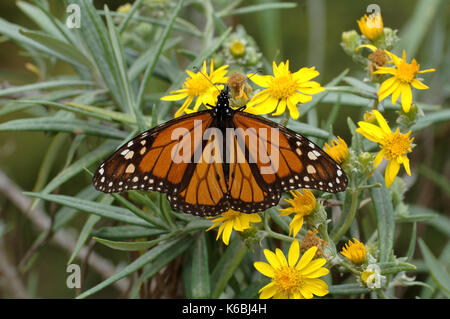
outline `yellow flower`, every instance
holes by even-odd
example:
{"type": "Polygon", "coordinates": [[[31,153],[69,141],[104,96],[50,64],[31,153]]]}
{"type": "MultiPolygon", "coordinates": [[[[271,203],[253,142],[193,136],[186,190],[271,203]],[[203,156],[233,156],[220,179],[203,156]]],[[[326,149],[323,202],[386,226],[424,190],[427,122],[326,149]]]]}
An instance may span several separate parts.
{"type": "Polygon", "coordinates": [[[411,130],[406,134],[400,133],[398,127],[395,132],[392,132],[386,121],[380,112],[373,110],[379,126],[362,121],[358,122],[359,127],[355,130],[366,138],[379,144],[381,150],[374,159],[374,165],[376,169],[381,162],[384,156],[388,161],[385,173],[385,178],[386,186],[389,188],[397,175],[401,164],[403,164],[408,175],[411,175],[409,161],[406,154],[412,151],[412,142],[414,138],[410,138],[411,130]]]}
{"type": "Polygon", "coordinates": [[[372,14],[368,16],[366,14],[359,20],[357,20],[358,25],[361,32],[365,37],[372,41],[378,38],[383,32],[383,21],[380,13],[378,12],[379,13],[372,14]]]}
{"type": "Polygon", "coordinates": [[[317,247],[312,247],[305,252],[299,260],[300,252],[298,241],[293,241],[289,249],[287,261],[282,251],[277,248],[275,253],[267,249],[263,250],[268,263],[262,262],[255,262],[254,267],[265,276],[269,277],[273,280],[260,290],[260,299],[266,299],[270,298],[281,299],[311,299],[314,295],[321,296],[328,294],[328,287],[326,283],[317,277],[326,276],[330,271],[326,268],[322,267],[327,261],[323,258],[318,258],[313,260],[317,247]]]}
{"type": "Polygon", "coordinates": [[[357,265],[359,265],[363,263],[366,259],[366,250],[364,244],[360,242],[355,238],[353,238],[354,242],[353,243],[350,239],[348,242],[344,247],[341,252],[341,254],[345,256],[347,258],[353,263],[357,265]]]}
{"type": "Polygon", "coordinates": [[[295,212],[295,215],[289,226],[290,227],[289,236],[292,232],[295,238],[302,226],[304,217],[310,214],[315,208],[316,204],[316,200],[312,192],[306,189],[302,189],[303,194],[296,190],[294,191],[290,191],[294,199],[284,199],[292,206],[284,209],[279,209],[282,213],[278,216],[287,216],[295,212]]]}
{"type": "Polygon", "coordinates": [[[186,71],[190,77],[186,79],[182,86],[182,90],[171,91],[169,95],[162,97],[161,100],[168,101],[173,101],[186,99],[180,109],[175,113],[175,117],[178,117],[185,112],[190,113],[198,111],[200,105],[208,106],[206,104],[215,105],[219,91],[214,85],[217,84],[223,84],[227,82],[226,74],[228,65],[222,66],[215,71],[214,68],[213,60],[211,60],[210,69],[210,74],[207,73],[206,66],[206,61],[204,61],[201,72],[194,73],[186,69],[186,71]],[[197,99],[192,110],[188,108],[194,99],[197,99]]]}
{"type": "Polygon", "coordinates": [[[213,220],[211,222],[215,223],[209,228],[205,231],[208,231],[220,225],[216,240],[218,240],[221,234],[223,242],[227,245],[229,244],[229,240],[233,229],[241,232],[249,228],[250,228],[250,223],[254,223],[261,222],[261,217],[256,213],[249,214],[243,213],[236,211],[230,209],[219,217],[206,217],[213,220]]]}
{"type": "Polygon", "coordinates": [[[386,53],[394,63],[395,67],[380,67],[373,74],[389,74],[394,75],[382,83],[378,92],[378,99],[381,101],[392,94],[392,104],[396,103],[401,94],[401,102],[403,110],[405,113],[409,112],[412,101],[412,94],[411,85],[415,88],[421,90],[430,88],[415,78],[417,74],[427,73],[436,71],[434,69],[430,69],[419,71],[420,66],[414,58],[410,64],[406,63],[406,55],[404,50],[402,59],[391,53],[385,50],[386,53]]]}
{"type": "MultiPolygon", "coordinates": [[[[412,93],[411,86],[417,89],[422,90],[430,88],[416,78],[417,74],[427,73],[436,71],[434,69],[430,69],[419,71],[420,66],[414,58],[410,64],[406,62],[406,54],[404,50],[402,58],[397,57],[396,55],[384,49],[384,51],[390,59],[389,63],[393,63],[394,67],[383,66],[381,65],[377,66],[376,71],[371,72],[374,74],[389,74],[393,76],[386,80],[381,85],[378,91],[378,100],[381,101],[392,94],[392,104],[395,104],[400,96],[401,94],[401,103],[403,110],[405,113],[409,112],[412,102],[412,93]]],[[[359,46],[357,50],[362,47],[368,48],[374,52],[381,51],[374,46],[369,44],[359,46]]]]}
{"type": "Polygon", "coordinates": [[[348,158],[349,152],[348,146],[344,140],[338,136],[338,140],[337,141],[334,139],[330,142],[331,146],[326,143],[325,142],[324,150],[327,154],[337,162],[341,164],[348,158]]]}
{"type": "Polygon", "coordinates": [[[277,66],[273,61],[273,72],[274,76],[268,75],[249,74],[248,77],[256,84],[261,87],[266,88],[254,96],[247,105],[248,109],[247,111],[254,114],[266,114],[274,112],[272,115],[277,116],[283,114],[288,107],[290,115],[293,119],[299,118],[299,112],[297,108],[297,103],[305,103],[311,101],[311,95],[316,94],[325,90],[319,83],[311,80],[319,75],[319,72],[315,70],[315,67],[307,68],[303,68],[292,74],[289,69],[289,59],[286,63],[282,62],[277,66]]]}

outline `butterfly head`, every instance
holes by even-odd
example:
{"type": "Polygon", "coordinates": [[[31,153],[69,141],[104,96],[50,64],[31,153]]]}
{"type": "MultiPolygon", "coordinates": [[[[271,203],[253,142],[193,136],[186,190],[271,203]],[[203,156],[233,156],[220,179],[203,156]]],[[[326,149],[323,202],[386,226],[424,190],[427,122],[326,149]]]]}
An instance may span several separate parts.
{"type": "Polygon", "coordinates": [[[217,101],[216,107],[221,108],[228,108],[229,106],[229,100],[230,98],[229,93],[230,89],[228,85],[225,85],[218,96],[217,101]]]}

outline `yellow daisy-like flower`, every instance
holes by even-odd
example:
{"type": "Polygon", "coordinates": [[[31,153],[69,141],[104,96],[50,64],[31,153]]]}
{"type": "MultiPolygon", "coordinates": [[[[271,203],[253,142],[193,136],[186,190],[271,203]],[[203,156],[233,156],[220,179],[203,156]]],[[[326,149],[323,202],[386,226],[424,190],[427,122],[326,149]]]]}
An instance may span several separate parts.
{"type": "MultiPolygon", "coordinates": [[[[417,89],[422,90],[430,88],[416,78],[417,74],[429,73],[436,71],[433,68],[419,71],[420,66],[414,58],[410,64],[406,62],[406,54],[404,50],[402,58],[397,57],[396,55],[384,49],[384,51],[390,59],[389,63],[393,63],[395,67],[382,66],[378,66],[376,71],[372,74],[389,74],[393,76],[386,80],[381,85],[378,91],[378,100],[381,101],[392,94],[392,104],[395,104],[401,95],[401,103],[403,110],[405,113],[409,112],[412,102],[412,93],[411,86],[417,89]]],[[[374,45],[360,45],[357,49],[364,47],[368,48],[374,52],[379,51],[374,45]]]]}
{"type": "Polygon", "coordinates": [[[204,61],[202,70],[200,72],[194,73],[186,69],[186,71],[190,77],[186,79],[182,86],[182,90],[171,91],[169,95],[162,97],[161,100],[168,101],[173,101],[186,99],[180,109],[175,113],[175,117],[178,117],[185,112],[190,113],[198,111],[200,105],[208,106],[206,104],[215,105],[219,92],[215,84],[223,84],[227,82],[227,78],[226,76],[228,65],[222,66],[215,71],[214,68],[213,60],[211,60],[210,69],[210,74],[207,73],[206,65],[206,61],[204,61]],[[190,106],[194,99],[196,99],[193,109],[187,108],[190,106]]]}
{"type": "Polygon", "coordinates": [[[372,41],[378,38],[383,32],[383,21],[380,13],[378,12],[379,13],[372,14],[368,16],[366,14],[359,20],[357,20],[358,25],[361,32],[365,37],[372,41]]]}
{"type": "Polygon", "coordinates": [[[389,188],[397,175],[401,164],[403,164],[408,175],[411,175],[409,161],[406,154],[412,151],[412,142],[414,138],[410,138],[411,130],[406,134],[400,133],[398,127],[395,132],[392,132],[386,121],[380,112],[374,109],[373,112],[379,125],[379,126],[362,121],[358,122],[359,127],[355,130],[366,138],[379,144],[381,151],[376,156],[374,160],[374,165],[376,169],[384,157],[389,161],[385,172],[385,180],[387,188],[389,188]]]}
{"type": "Polygon", "coordinates": [[[414,58],[410,65],[406,61],[406,55],[404,50],[402,59],[391,53],[385,50],[386,53],[394,63],[395,67],[379,67],[373,74],[389,74],[394,75],[382,83],[378,92],[378,99],[381,101],[392,94],[392,104],[396,103],[401,94],[401,102],[403,110],[405,113],[409,112],[412,102],[412,94],[411,85],[415,88],[421,90],[430,88],[416,78],[417,74],[427,73],[436,71],[434,69],[430,69],[419,71],[420,66],[414,58]]]}
{"type": "Polygon", "coordinates": [[[206,217],[209,219],[214,219],[210,221],[215,223],[209,228],[205,231],[208,231],[220,225],[216,240],[222,235],[222,240],[227,246],[233,229],[241,232],[249,228],[250,228],[250,223],[254,223],[261,222],[261,217],[256,213],[249,214],[243,213],[236,211],[230,209],[219,217],[206,217]]]}
{"type": "Polygon", "coordinates": [[[347,159],[349,154],[349,150],[347,145],[345,141],[340,137],[338,135],[337,139],[337,141],[334,139],[330,142],[331,146],[326,143],[325,143],[324,147],[324,151],[332,158],[337,162],[341,164],[347,159]]]}
{"type": "Polygon", "coordinates": [[[355,238],[353,238],[354,242],[353,243],[350,239],[348,242],[343,248],[341,252],[342,256],[343,255],[347,258],[353,263],[357,265],[359,265],[363,263],[366,259],[366,250],[364,244],[360,242],[355,238]]]}
{"type": "Polygon", "coordinates": [[[301,228],[303,224],[304,217],[310,214],[315,208],[316,204],[316,200],[312,192],[307,189],[302,189],[303,194],[296,190],[290,192],[294,199],[284,199],[292,206],[284,209],[279,209],[282,213],[278,216],[287,216],[294,213],[295,215],[289,226],[290,230],[289,235],[293,234],[293,237],[296,237],[301,228]]]}
{"type": "Polygon", "coordinates": [[[317,278],[327,275],[330,271],[326,268],[322,267],[327,261],[323,258],[313,259],[316,253],[317,247],[312,247],[305,252],[299,260],[300,252],[298,241],[293,241],[289,249],[287,261],[282,251],[277,248],[275,253],[267,249],[263,250],[268,263],[264,262],[255,262],[254,267],[262,274],[272,279],[272,281],[260,290],[260,299],[266,299],[270,298],[281,299],[311,299],[314,295],[321,296],[328,294],[328,286],[324,281],[317,278]]]}
{"type": "Polygon", "coordinates": [[[315,70],[315,67],[307,68],[303,68],[292,74],[289,69],[289,59],[286,63],[282,62],[277,66],[273,61],[273,72],[274,76],[268,75],[249,74],[248,78],[260,87],[266,88],[254,96],[247,105],[247,112],[255,114],[266,114],[275,112],[271,115],[278,116],[286,112],[286,107],[289,109],[290,115],[293,119],[299,118],[299,112],[297,108],[297,103],[305,103],[311,101],[311,95],[316,94],[325,90],[319,83],[311,80],[319,75],[319,72],[315,70]]]}

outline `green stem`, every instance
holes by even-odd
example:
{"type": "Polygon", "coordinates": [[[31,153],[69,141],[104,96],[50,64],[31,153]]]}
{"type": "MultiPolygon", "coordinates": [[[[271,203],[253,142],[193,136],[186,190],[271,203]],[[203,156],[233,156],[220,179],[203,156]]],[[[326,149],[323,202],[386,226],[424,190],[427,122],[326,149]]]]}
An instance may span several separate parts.
{"type": "Polygon", "coordinates": [[[343,236],[350,227],[353,222],[354,219],[357,211],[358,205],[358,203],[359,189],[352,189],[350,190],[351,194],[351,203],[349,211],[346,216],[344,222],[337,231],[333,232],[332,237],[332,241],[336,242],[343,236]]]}
{"type": "Polygon", "coordinates": [[[295,240],[295,238],[278,233],[270,229],[269,222],[269,216],[270,216],[269,212],[266,211],[264,214],[264,229],[267,236],[277,239],[289,242],[291,242],[295,240]]]}

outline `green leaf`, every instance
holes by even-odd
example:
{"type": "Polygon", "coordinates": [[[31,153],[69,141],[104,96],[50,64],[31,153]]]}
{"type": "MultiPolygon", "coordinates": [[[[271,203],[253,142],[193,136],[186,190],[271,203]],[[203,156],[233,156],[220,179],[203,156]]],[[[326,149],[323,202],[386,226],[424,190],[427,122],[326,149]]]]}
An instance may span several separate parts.
{"type": "Polygon", "coordinates": [[[350,284],[332,285],[328,286],[329,294],[334,295],[347,295],[362,294],[369,293],[370,291],[367,287],[363,287],[358,283],[354,283],[350,284]]]}
{"type": "Polygon", "coordinates": [[[114,56],[112,44],[107,30],[101,18],[96,11],[92,1],[86,0],[68,0],[68,4],[77,4],[80,8],[80,13],[83,19],[82,20],[83,26],[78,29],[74,29],[73,32],[80,33],[79,36],[83,41],[86,48],[90,52],[97,69],[110,92],[121,109],[126,112],[125,106],[126,104],[123,98],[122,92],[120,85],[119,72],[114,62],[114,56]]]}
{"type": "Polygon", "coordinates": [[[75,80],[68,80],[60,79],[62,80],[49,81],[26,85],[9,88],[0,90],[0,96],[5,96],[17,94],[26,92],[42,90],[51,89],[62,87],[69,87],[73,88],[75,86],[92,86],[97,84],[91,81],[75,80]]]}
{"type": "Polygon", "coordinates": [[[124,58],[123,51],[120,40],[119,39],[119,35],[109,14],[109,10],[106,4],[105,6],[106,20],[113,51],[113,58],[114,67],[118,68],[119,79],[118,84],[121,90],[122,99],[126,104],[126,108],[130,114],[134,114],[136,122],[138,125],[140,131],[144,131],[146,127],[143,119],[143,115],[136,103],[134,92],[132,92],[130,81],[128,77],[128,71],[126,63],[124,58]]]}
{"type": "Polygon", "coordinates": [[[450,218],[447,217],[443,215],[436,213],[437,215],[435,218],[426,220],[426,223],[432,226],[443,233],[444,234],[448,237],[450,237],[450,218]]]}
{"type": "Polygon", "coordinates": [[[123,251],[142,251],[147,250],[160,242],[167,240],[177,235],[177,232],[173,232],[162,236],[156,239],[148,241],[113,241],[96,237],[92,238],[110,248],[123,251]]]}
{"type": "MultiPolygon", "coordinates": [[[[299,120],[319,103],[320,103],[326,98],[328,94],[332,94],[332,93],[326,90],[324,91],[314,95],[311,101],[304,104],[300,109],[300,115],[298,120],[299,120]]],[[[348,73],[350,69],[345,69],[345,70],[323,87],[325,87],[325,88],[329,87],[333,87],[337,85],[348,73]]],[[[336,99],[335,101],[334,100],[332,104],[336,104],[336,99]]],[[[344,103],[341,101],[342,104],[346,104],[344,103]]]]}
{"type": "Polygon", "coordinates": [[[144,282],[158,273],[162,268],[168,264],[174,259],[181,254],[189,247],[190,247],[193,241],[193,237],[189,236],[190,237],[184,237],[184,239],[181,243],[172,246],[165,250],[164,253],[151,263],[145,266],[144,270],[137,283],[134,290],[131,294],[133,297],[137,295],[139,289],[143,282],[144,282]]]}
{"type": "Polygon", "coordinates": [[[31,31],[26,31],[20,30],[19,33],[35,41],[45,47],[49,49],[53,50],[53,55],[71,64],[87,69],[92,68],[92,64],[90,60],[81,52],[77,48],[72,45],[67,43],[64,41],[41,32],[31,31]]]}
{"type": "Polygon", "coordinates": [[[113,128],[98,124],[87,122],[82,120],[65,118],[51,117],[41,117],[39,118],[19,119],[0,124],[0,131],[40,131],[63,132],[78,134],[82,134],[102,137],[114,139],[122,139],[126,137],[126,133],[113,128]]]}
{"type": "Polygon", "coordinates": [[[401,29],[400,36],[401,40],[398,47],[405,50],[407,59],[409,60],[415,56],[418,49],[423,40],[426,36],[429,28],[433,22],[441,4],[441,0],[421,0],[416,2],[416,6],[412,15],[405,25],[401,29]]]}
{"type": "Polygon", "coordinates": [[[372,202],[374,207],[377,225],[378,239],[380,254],[379,262],[389,262],[393,250],[393,246],[395,226],[395,214],[389,192],[385,186],[384,179],[380,173],[376,171],[369,180],[369,184],[381,183],[382,187],[375,188],[371,188],[370,191],[372,202]]]}
{"type": "Polygon", "coordinates": [[[124,226],[109,226],[103,227],[97,230],[92,230],[91,234],[96,237],[104,239],[114,240],[133,239],[148,237],[157,236],[167,232],[161,229],[131,225],[126,225],[124,226]]]}
{"type": "Polygon", "coordinates": [[[194,242],[192,253],[191,292],[191,298],[197,299],[198,298],[208,298],[211,292],[211,288],[209,271],[208,262],[208,253],[205,236],[205,232],[200,232],[194,242]]]}
{"type": "Polygon", "coordinates": [[[183,237],[176,238],[172,240],[161,243],[138,258],[133,262],[128,265],[117,273],[106,280],[79,295],[76,299],[82,299],[94,294],[99,291],[117,281],[129,275],[147,264],[156,260],[161,256],[164,256],[166,252],[175,247],[182,245],[188,241],[187,238],[182,236],[183,237]]]}
{"type": "Polygon", "coordinates": [[[395,218],[396,222],[411,222],[424,221],[430,219],[435,218],[439,215],[437,213],[430,210],[426,208],[414,205],[410,205],[408,211],[409,209],[409,214],[405,215],[400,215],[396,214],[395,218]]]}
{"type": "Polygon", "coordinates": [[[230,243],[216,265],[211,275],[211,292],[212,290],[211,297],[214,298],[218,298],[225,288],[228,282],[234,273],[236,269],[240,264],[245,256],[248,250],[247,246],[245,244],[239,237],[235,237],[230,243]]]}
{"type": "Polygon", "coordinates": [[[79,236],[75,247],[67,263],[68,265],[72,263],[73,261],[77,256],[79,252],[89,238],[91,231],[97,222],[100,221],[101,217],[94,215],[90,215],[87,220],[82,229],[79,236]]]}
{"type": "Polygon", "coordinates": [[[379,265],[381,269],[381,274],[385,275],[388,274],[395,274],[404,271],[414,271],[417,269],[416,266],[410,263],[405,262],[395,261],[396,262],[391,262],[379,263],[379,265]]]}
{"type": "Polygon", "coordinates": [[[139,90],[137,97],[137,102],[136,104],[138,109],[141,108],[144,96],[144,93],[147,86],[152,75],[159,58],[163,50],[165,44],[169,36],[176,18],[178,15],[183,5],[184,0],[179,0],[177,5],[173,12],[168,24],[161,35],[156,45],[155,54],[151,58],[145,71],[142,81],[140,85],[139,90]]]}
{"type": "Polygon", "coordinates": [[[246,14],[263,11],[264,10],[287,9],[295,8],[298,4],[294,2],[274,2],[272,3],[267,3],[238,8],[238,9],[233,10],[226,12],[221,12],[216,15],[220,18],[222,18],[228,16],[232,16],[237,15],[246,14]]]}
{"type": "Polygon", "coordinates": [[[126,209],[119,207],[108,205],[64,195],[58,195],[26,192],[27,195],[49,201],[53,202],[70,207],[106,218],[111,219],[118,221],[135,225],[142,226],[153,227],[153,225],[142,219],[138,218],[133,214],[126,209]]]}
{"type": "Polygon", "coordinates": [[[423,240],[419,238],[419,245],[427,267],[429,270],[433,279],[438,287],[442,290],[449,296],[450,294],[450,276],[443,265],[436,259],[423,240]]]}
{"type": "Polygon", "coordinates": [[[432,112],[428,113],[422,117],[420,117],[416,123],[411,127],[411,132],[416,132],[428,127],[436,124],[450,121],[450,109],[445,109],[440,111],[432,112]]]}

